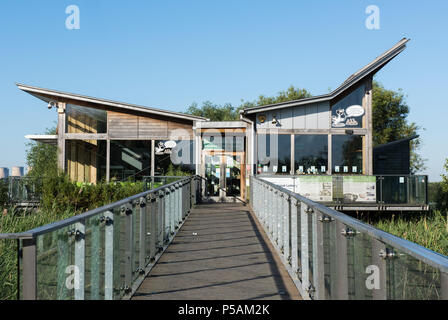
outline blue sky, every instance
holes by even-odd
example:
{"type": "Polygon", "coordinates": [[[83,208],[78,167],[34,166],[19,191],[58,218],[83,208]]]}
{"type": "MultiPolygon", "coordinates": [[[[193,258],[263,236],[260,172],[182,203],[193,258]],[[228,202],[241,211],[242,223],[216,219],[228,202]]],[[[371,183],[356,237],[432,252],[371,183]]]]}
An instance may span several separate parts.
{"type": "Polygon", "coordinates": [[[191,103],[209,100],[218,104],[231,103],[236,106],[243,100],[255,100],[259,94],[274,95],[292,85],[305,88],[315,95],[325,93],[335,88],[347,77],[404,37],[411,38],[408,49],[377,74],[377,79],[388,89],[404,89],[411,112],[408,119],[427,129],[421,133],[423,139],[422,156],[428,159],[426,172],[432,181],[438,181],[448,154],[447,124],[448,110],[446,95],[448,87],[447,1],[382,1],[378,0],[302,1],[232,1],[161,1],[49,0],[45,1],[3,0],[0,4],[0,37],[2,44],[0,52],[0,166],[25,165],[25,135],[42,133],[54,124],[57,115],[39,100],[17,89],[16,82],[183,112],[191,103]],[[66,7],[75,4],[81,9],[81,30],[69,30],[65,27],[66,7]],[[369,30],[365,27],[366,7],[373,4],[380,8],[380,30],[369,30]]]}

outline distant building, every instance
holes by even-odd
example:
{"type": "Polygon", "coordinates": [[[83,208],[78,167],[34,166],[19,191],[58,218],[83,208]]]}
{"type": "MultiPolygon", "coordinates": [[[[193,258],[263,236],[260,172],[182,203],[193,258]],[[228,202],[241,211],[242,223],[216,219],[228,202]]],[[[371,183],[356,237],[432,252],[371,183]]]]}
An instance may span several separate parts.
{"type": "Polygon", "coordinates": [[[374,164],[374,175],[384,175],[388,174],[399,175],[407,175],[411,174],[410,165],[410,142],[420,136],[416,135],[411,137],[398,140],[393,142],[379,145],[373,148],[374,164]]]}

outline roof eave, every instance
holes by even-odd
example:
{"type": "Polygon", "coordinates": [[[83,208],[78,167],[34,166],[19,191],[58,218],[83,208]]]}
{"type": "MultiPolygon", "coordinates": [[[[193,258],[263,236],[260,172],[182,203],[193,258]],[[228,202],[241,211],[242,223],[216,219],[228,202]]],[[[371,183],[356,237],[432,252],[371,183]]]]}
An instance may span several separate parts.
{"type": "Polygon", "coordinates": [[[21,90],[30,94],[43,94],[57,98],[69,99],[92,103],[95,104],[109,106],[129,110],[147,113],[154,114],[162,116],[168,116],[180,119],[188,120],[193,121],[209,121],[209,119],[203,117],[195,116],[164,110],[152,108],[131,104],[124,103],[110,100],[102,99],[91,97],[75,94],[59,91],[42,88],[26,85],[27,84],[16,83],[16,86],[21,90]]]}
{"type": "Polygon", "coordinates": [[[268,105],[264,106],[250,107],[242,110],[242,114],[248,114],[279,109],[299,106],[311,103],[316,103],[328,101],[335,99],[341,94],[355,85],[367,77],[372,76],[380,70],[403,51],[405,50],[406,46],[410,39],[403,38],[393,47],[353,74],[341,84],[338,88],[331,92],[331,93],[314,97],[268,105]]]}

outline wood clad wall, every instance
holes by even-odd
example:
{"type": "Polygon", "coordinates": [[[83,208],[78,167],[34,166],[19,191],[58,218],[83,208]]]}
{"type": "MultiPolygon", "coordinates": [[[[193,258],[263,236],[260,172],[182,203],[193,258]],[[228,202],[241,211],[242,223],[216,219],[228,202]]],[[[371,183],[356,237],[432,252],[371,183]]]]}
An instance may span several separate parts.
{"type": "Polygon", "coordinates": [[[124,137],[129,138],[138,138],[138,117],[133,115],[114,112],[108,111],[108,133],[111,138],[120,138],[124,137]]]}
{"type": "Polygon", "coordinates": [[[66,148],[67,172],[72,180],[78,182],[97,183],[97,162],[98,142],[93,140],[91,141],[68,141],[66,148]]]}
{"type": "Polygon", "coordinates": [[[165,120],[153,118],[121,113],[110,111],[108,111],[108,134],[111,139],[157,139],[166,140],[171,138],[176,139],[180,137],[188,139],[193,139],[193,129],[191,123],[184,123],[165,120]],[[180,129],[183,131],[176,131],[180,129]]]}

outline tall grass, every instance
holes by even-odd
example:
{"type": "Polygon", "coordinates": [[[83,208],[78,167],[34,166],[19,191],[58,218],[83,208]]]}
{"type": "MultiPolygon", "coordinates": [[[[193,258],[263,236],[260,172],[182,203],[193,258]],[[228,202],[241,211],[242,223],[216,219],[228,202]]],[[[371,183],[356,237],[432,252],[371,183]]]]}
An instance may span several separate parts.
{"type": "Polygon", "coordinates": [[[377,228],[397,236],[416,243],[433,251],[440,253],[444,255],[448,255],[448,213],[436,210],[431,212],[422,214],[393,214],[389,217],[382,217],[378,219],[374,218],[368,218],[367,222],[377,228]]]}
{"type": "MultiPolygon", "coordinates": [[[[55,208],[54,210],[31,213],[26,213],[20,212],[12,207],[2,209],[0,220],[0,233],[18,233],[27,231],[31,229],[45,225],[53,222],[71,217],[75,215],[75,211],[68,209],[61,211],[55,208]]],[[[0,300],[12,299],[16,299],[17,293],[17,240],[0,240],[0,300]]]]}
{"type": "MultiPolygon", "coordinates": [[[[100,183],[96,185],[74,183],[69,181],[67,177],[63,175],[44,180],[42,191],[42,202],[39,211],[28,212],[20,211],[11,206],[7,207],[0,205],[0,233],[18,233],[23,232],[48,224],[74,216],[87,211],[125,198],[139,193],[143,191],[143,184],[139,182],[100,183]]],[[[13,299],[17,298],[17,240],[0,240],[0,300],[13,299]]]]}

